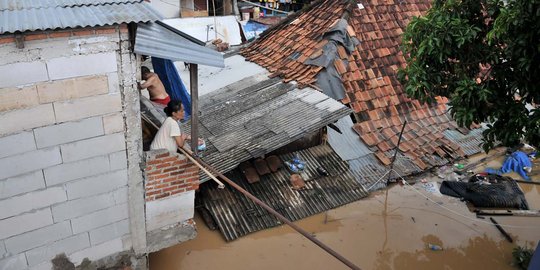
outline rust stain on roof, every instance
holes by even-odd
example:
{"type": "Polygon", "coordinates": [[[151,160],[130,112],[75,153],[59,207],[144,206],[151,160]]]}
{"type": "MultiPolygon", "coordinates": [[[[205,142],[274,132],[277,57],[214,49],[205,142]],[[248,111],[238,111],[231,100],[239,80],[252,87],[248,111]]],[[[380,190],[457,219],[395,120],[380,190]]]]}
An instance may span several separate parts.
{"type": "Polygon", "coordinates": [[[306,61],[323,56],[322,48],[329,42],[323,35],[341,19],[346,19],[348,24],[346,30],[348,36],[358,40],[353,51],[349,52],[341,44],[337,45],[336,57],[333,64],[339,75],[345,90],[345,97],[340,101],[350,106],[361,120],[354,127],[361,140],[375,151],[375,155],[382,164],[388,165],[391,159],[392,150],[396,147],[400,130],[404,122],[408,121],[399,149],[422,170],[437,165],[439,159],[432,158],[433,154],[446,160],[465,155],[458,145],[445,138],[443,132],[449,129],[456,129],[457,125],[448,115],[445,98],[438,98],[436,104],[423,104],[407,97],[402,86],[397,79],[397,71],[405,65],[405,60],[399,47],[403,31],[412,17],[424,14],[430,8],[430,1],[416,0],[407,1],[387,0],[346,1],[326,0],[317,2],[306,11],[298,15],[292,22],[286,20],[272,29],[241,52],[245,58],[266,68],[275,76],[281,76],[285,82],[296,80],[301,86],[317,84],[317,76],[322,69],[318,66],[306,64],[306,61]],[[357,8],[360,1],[364,8],[357,8]]]}

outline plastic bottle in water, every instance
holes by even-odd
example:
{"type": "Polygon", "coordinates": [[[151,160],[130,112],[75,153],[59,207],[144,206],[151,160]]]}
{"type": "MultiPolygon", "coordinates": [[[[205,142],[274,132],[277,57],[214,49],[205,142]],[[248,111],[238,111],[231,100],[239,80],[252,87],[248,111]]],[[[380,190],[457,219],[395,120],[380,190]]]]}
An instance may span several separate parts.
{"type": "Polygon", "coordinates": [[[433,244],[428,244],[428,248],[434,251],[441,251],[444,249],[441,246],[433,244]]]}

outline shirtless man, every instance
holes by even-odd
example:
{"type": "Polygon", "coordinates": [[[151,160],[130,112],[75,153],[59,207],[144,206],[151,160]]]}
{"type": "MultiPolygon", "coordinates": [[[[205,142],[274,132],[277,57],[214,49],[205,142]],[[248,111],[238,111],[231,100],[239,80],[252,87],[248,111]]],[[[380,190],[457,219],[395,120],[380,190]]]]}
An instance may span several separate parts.
{"type": "Polygon", "coordinates": [[[148,68],[143,66],[141,69],[142,75],[142,79],[146,81],[138,86],[141,90],[145,88],[148,89],[150,96],[150,100],[157,103],[162,104],[166,106],[170,101],[170,97],[167,93],[163,84],[156,73],[151,72],[148,68]]]}

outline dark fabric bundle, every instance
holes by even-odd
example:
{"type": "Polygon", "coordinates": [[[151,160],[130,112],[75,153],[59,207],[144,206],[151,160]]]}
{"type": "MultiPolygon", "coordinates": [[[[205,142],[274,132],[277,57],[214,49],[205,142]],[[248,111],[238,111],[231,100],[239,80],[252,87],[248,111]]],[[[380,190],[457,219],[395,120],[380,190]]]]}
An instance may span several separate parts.
{"type": "Polygon", "coordinates": [[[476,180],[476,176],[473,177],[469,183],[465,182],[443,181],[440,188],[440,192],[443,194],[454,197],[461,198],[472,203],[476,207],[503,208],[512,208],[526,210],[530,209],[523,193],[517,183],[512,178],[495,175],[488,175],[491,184],[486,184],[476,180]]]}

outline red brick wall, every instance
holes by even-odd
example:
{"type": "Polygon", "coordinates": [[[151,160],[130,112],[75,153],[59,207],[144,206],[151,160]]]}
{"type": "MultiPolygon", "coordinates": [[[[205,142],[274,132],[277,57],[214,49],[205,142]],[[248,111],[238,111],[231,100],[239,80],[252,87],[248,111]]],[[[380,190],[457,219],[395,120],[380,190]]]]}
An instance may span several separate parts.
{"type": "Polygon", "coordinates": [[[165,150],[158,150],[146,152],[145,183],[145,197],[146,201],[151,201],[165,198],[180,193],[198,189],[199,175],[199,168],[183,155],[171,153],[165,150]]]}

